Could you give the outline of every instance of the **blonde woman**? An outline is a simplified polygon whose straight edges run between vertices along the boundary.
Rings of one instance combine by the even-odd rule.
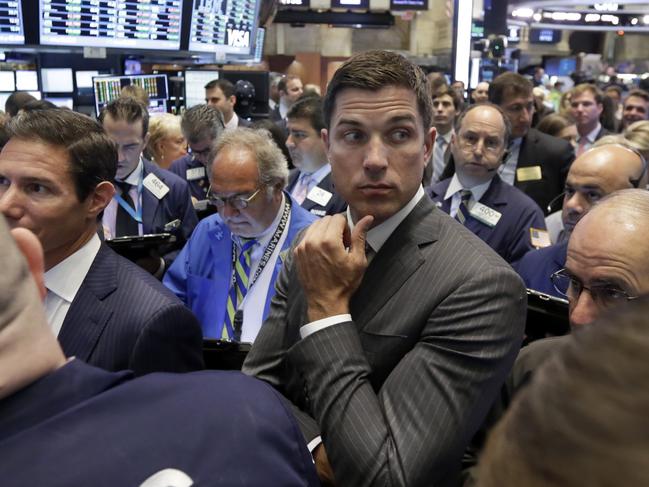
[[[169,114],[163,114],[151,118],[149,130],[150,137],[145,150],[146,155],[161,168],[168,169],[172,162],[186,155],[187,153],[187,143],[181,132],[180,121],[180,117]]]

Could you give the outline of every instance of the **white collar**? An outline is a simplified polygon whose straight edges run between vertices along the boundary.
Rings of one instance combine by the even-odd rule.
[[[453,129],[452,129],[447,132],[443,134],[439,133],[436,136],[436,141],[439,139],[443,139],[447,145],[450,144],[451,138],[454,132]]]
[[[74,253],[47,271],[44,276],[45,284],[47,289],[61,298],[71,303],[76,295],[84,280],[101,246],[101,242],[97,234],[93,233],[93,237]]]
[[[228,121],[225,125],[225,129],[236,129],[238,126],[239,118],[235,111],[234,113],[233,111],[233,115],[229,122]]]
[[[138,164],[136,167],[123,182],[130,184],[132,186],[138,187],[141,180],[143,169],[143,160],[141,155]]]
[[[367,242],[374,252],[378,253],[383,245],[395,230],[410,213],[425,194],[422,186],[420,185],[416,193],[410,201],[396,213],[380,224],[370,229],[367,234]],[[347,209],[347,218],[349,227],[353,230],[354,224],[351,215],[350,206]]]
[[[484,183],[479,184],[470,188],[464,188],[464,187],[459,180],[457,173],[453,175],[453,176],[444,197],[444,200],[451,198],[455,194],[465,189],[471,191],[474,201],[479,201],[484,195],[488,189],[493,179],[493,178]]]
[[[598,123],[594,130],[585,135],[587,142],[592,143],[595,141],[597,136],[601,129],[601,125],[598,121]],[[580,137],[578,141],[582,139]]]

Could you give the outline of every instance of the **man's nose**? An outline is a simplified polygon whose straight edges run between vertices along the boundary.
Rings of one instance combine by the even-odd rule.
[[[575,301],[570,303],[569,319],[570,321],[571,327],[575,328],[592,324],[595,321],[599,314],[600,309],[593,299],[589,290],[583,289],[582,291]]]
[[[21,202],[21,198],[17,189],[16,190],[11,184],[4,192],[0,194],[0,213],[4,215],[7,218],[16,220],[20,219],[24,211],[23,206]]]
[[[380,136],[376,135],[371,138],[367,145],[367,150],[365,155],[364,166],[366,169],[374,171],[378,170],[382,170],[387,167],[387,149]]]

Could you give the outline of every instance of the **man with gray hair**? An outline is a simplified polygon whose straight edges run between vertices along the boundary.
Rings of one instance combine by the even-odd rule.
[[[172,163],[169,170],[187,181],[189,185],[192,198],[198,201],[205,200],[209,186],[209,181],[206,169],[209,154],[213,145],[225,129],[223,116],[217,108],[207,105],[197,105],[186,111],[182,117],[181,128],[183,135],[187,141],[189,150],[186,155]]]
[[[219,139],[207,159],[207,168],[211,185],[208,200],[218,208],[218,214],[206,218],[201,222],[173,265],[166,274],[163,282],[195,313],[202,325],[204,337],[245,342],[253,342],[268,312],[276,278],[283,262],[284,250],[288,249],[295,235],[317,218],[304,209],[284,191],[288,175],[287,162],[281,151],[264,131],[239,128],[225,132]]]

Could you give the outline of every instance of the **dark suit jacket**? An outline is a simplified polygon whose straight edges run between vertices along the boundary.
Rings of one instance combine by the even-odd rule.
[[[188,154],[173,162],[169,167],[169,171],[175,174],[187,182],[188,183],[191,195],[199,201],[205,200],[206,198],[207,191],[210,185],[206,171],[204,177],[192,180],[187,180],[187,170],[206,167],[199,161],[193,160],[191,154]]]
[[[343,212],[347,207],[347,203],[335,192],[331,175],[330,172],[317,186],[322,189],[332,193],[332,197],[325,206],[323,206],[307,198],[303,202],[300,206],[317,216],[321,217],[325,215],[331,215]],[[297,169],[293,169],[289,174],[288,184],[285,190],[289,193],[292,192],[301,172]]]
[[[547,205],[556,197],[564,191],[566,177],[571,164],[575,157],[574,150],[570,143],[562,139],[548,135],[531,128],[523,139],[521,145],[516,169],[541,166],[541,179],[536,180],[520,181],[517,174],[514,185],[535,201],[547,216]],[[445,179],[452,176],[455,171],[452,156],[441,178]]]
[[[517,264],[515,268],[526,284],[526,287],[553,296],[561,298],[566,298],[558,293],[554,287],[550,278],[553,273],[565,267],[567,251],[568,240],[542,249],[532,251],[525,255]]]
[[[238,127],[242,127],[247,128],[251,127],[252,123],[241,116],[238,115]]]
[[[133,380],[130,373],[110,373],[74,360],[28,386],[0,401],[0,475],[3,487],[36,486],[60,487],[83,486],[105,487],[128,486],[137,487],[156,474],[167,477],[152,485],[170,487],[188,484],[169,479],[168,468],[189,476],[195,486],[251,487],[258,486],[315,487],[319,486],[311,458],[289,408],[278,394],[265,384],[232,372],[201,372],[189,374],[152,374]]]
[[[307,323],[307,304],[290,255],[278,280],[270,314],[244,364],[244,371],[272,384],[297,406],[296,412],[307,441],[313,439],[320,431],[335,474],[342,484],[358,487],[368,485],[433,486],[455,474],[463,451],[504,380],[521,343],[525,317],[526,293],[516,273],[477,237],[442,212],[425,196],[392,234],[372,260],[350,304],[352,320],[320,330],[301,341],[298,328]]]
[[[484,241],[506,261],[513,264],[520,259],[528,252],[534,249],[531,239],[530,228],[546,229],[545,221],[541,210],[536,203],[518,189],[503,182],[497,174],[492,180],[487,190],[480,200],[481,203],[501,213],[501,218],[494,227],[490,227],[471,216],[466,219],[465,226]],[[447,179],[435,185],[428,190],[428,194],[437,205],[446,213],[450,213],[451,205],[451,198],[443,200],[452,179]]]
[[[69,309],[58,337],[66,356],[74,356],[91,364],[111,371],[131,369],[138,375],[156,371],[184,372],[203,368],[201,328],[193,314],[169,291],[158,281],[134,264],[118,255],[103,243]]]
[[[168,186],[170,190],[162,199],[158,199],[154,194],[145,188],[142,193],[142,208],[143,230],[144,234],[169,232],[175,234],[178,240],[178,247],[181,247],[190,236],[199,221],[192,205],[189,188],[186,182],[175,174],[160,168],[151,162],[144,160],[144,177],[153,172],[160,180]],[[165,229],[165,225],[177,219],[180,220],[180,226],[171,231]]]

